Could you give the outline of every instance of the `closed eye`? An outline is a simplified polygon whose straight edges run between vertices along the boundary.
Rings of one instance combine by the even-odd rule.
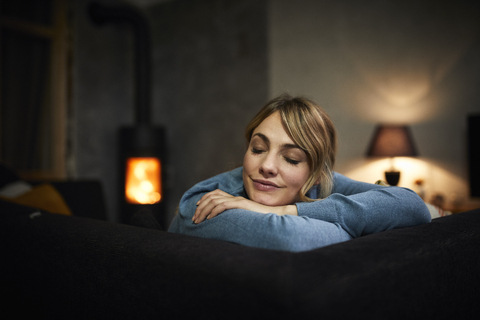
[[[260,154],[264,152],[264,150],[253,148],[251,149],[252,153],[256,154]]]
[[[300,161],[294,160],[290,158],[284,157],[287,162],[293,165],[296,165],[300,163]]]

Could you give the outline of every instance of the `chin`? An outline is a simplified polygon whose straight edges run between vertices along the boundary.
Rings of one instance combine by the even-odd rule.
[[[263,195],[253,195],[252,199],[251,197],[250,199],[254,201],[263,205],[270,206],[278,206],[290,204],[284,202],[281,197],[274,197]]]

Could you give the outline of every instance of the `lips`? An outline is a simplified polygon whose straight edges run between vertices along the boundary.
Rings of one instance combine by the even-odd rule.
[[[254,187],[258,190],[261,191],[275,191],[279,189],[280,187],[271,181],[263,180],[252,179]]]

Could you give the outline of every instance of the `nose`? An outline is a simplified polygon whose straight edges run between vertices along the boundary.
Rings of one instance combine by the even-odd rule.
[[[277,175],[278,173],[278,167],[277,165],[275,156],[273,154],[269,153],[264,158],[260,165],[259,170],[261,174],[265,177],[273,177]]]

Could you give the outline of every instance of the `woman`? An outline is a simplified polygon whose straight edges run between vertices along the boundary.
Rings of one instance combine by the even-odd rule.
[[[430,222],[430,214],[424,202],[413,191],[397,187],[386,187],[354,181],[333,171],[336,147],[336,134],[333,124],[326,113],[313,102],[305,98],[283,95],[268,102],[248,125],[246,131],[248,147],[244,157],[243,167],[219,175],[197,184],[184,194],[180,202],[179,211],[169,228],[171,232],[229,241],[249,246],[290,251],[303,251],[390,229]]]

